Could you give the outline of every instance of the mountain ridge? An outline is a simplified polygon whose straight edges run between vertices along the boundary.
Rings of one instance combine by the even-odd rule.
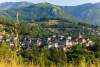
[[[12,8],[5,10],[1,10],[0,15],[2,16],[6,16],[6,15],[14,18],[15,20],[16,14],[18,11],[20,15],[21,13],[20,18],[22,20],[38,20],[51,19],[68,19],[72,18],[66,11],[66,14],[64,10],[61,10],[63,9],[59,7],[59,6],[48,3],[40,3],[38,4],[33,4],[29,6],[24,5],[26,6],[24,7],[17,8],[15,7],[11,9]]]
[[[62,7],[65,11],[69,12],[71,15],[75,17],[81,21],[87,22],[88,23],[92,24],[96,25],[94,24],[99,25],[100,25],[99,21],[100,23],[100,3],[94,3],[96,4],[88,3],[86,4],[85,4],[74,6],[66,6]]]
[[[26,7],[33,5],[33,3],[24,1],[20,2],[8,2],[0,3],[0,10],[5,10],[17,8]]]
[[[63,19],[61,18],[65,19],[65,18],[69,19],[73,18],[71,19],[75,19],[82,22],[86,22],[90,24],[94,24],[98,25],[99,24],[100,26],[99,20],[100,22],[100,6],[99,8],[100,3],[96,3],[94,4],[90,3],[74,6],[62,6],[56,5],[49,3],[45,2],[47,3],[41,3],[35,4],[28,2],[8,2],[10,3],[10,6],[6,6],[4,5],[4,7],[0,7],[0,16],[4,16],[8,15],[12,17],[15,17],[16,13],[16,11],[17,9],[19,13],[20,11],[23,16],[20,17],[25,19],[22,20],[28,19],[29,20],[33,20],[31,19],[36,20],[38,20],[42,18],[42,19],[45,18],[50,18],[48,19],[53,18],[54,20],[54,18],[58,19],[56,18],[61,19],[59,18]],[[12,6],[11,5],[14,5],[14,7]],[[0,4],[2,4],[1,2]],[[4,4],[6,3],[2,3]],[[15,4],[17,3],[17,5]],[[26,17],[27,16],[29,17]]]

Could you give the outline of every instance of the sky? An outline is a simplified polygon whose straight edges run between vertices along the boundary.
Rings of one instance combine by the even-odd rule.
[[[100,0],[0,0],[0,3],[5,2],[15,2],[26,1],[35,3],[46,2],[58,5],[68,6],[72,6],[77,5],[88,3],[96,3],[100,2]]]

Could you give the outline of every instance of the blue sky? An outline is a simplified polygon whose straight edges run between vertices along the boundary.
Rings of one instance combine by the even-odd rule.
[[[26,1],[35,3],[46,2],[52,3],[53,4],[62,5],[66,6],[64,5],[78,5],[86,3],[95,3],[100,2],[100,0],[1,0],[0,2],[15,2]]]

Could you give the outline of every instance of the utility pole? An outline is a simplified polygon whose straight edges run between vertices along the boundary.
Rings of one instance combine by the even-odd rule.
[[[16,17],[16,21],[19,25],[19,13],[17,12]]]
[[[15,41],[15,46],[17,46],[18,48],[19,44],[19,29],[20,31],[19,27],[20,29],[19,25],[20,27],[19,18],[19,13],[17,11],[16,15],[16,19],[15,28],[15,36],[16,34]]]

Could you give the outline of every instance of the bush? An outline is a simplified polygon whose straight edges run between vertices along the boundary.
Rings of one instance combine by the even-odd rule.
[[[6,57],[11,55],[8,45],[4,44],[1,44],[0,47],[0,56],[2,57]]]

